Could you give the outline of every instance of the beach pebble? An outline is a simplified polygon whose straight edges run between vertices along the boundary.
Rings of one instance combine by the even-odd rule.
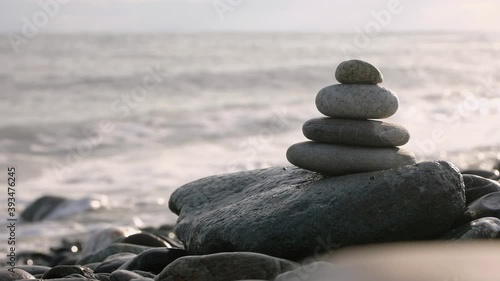
[[[467,174],[463,174],[464,183],[465,187],[466,201],[466,205],[477,199],[487,194],[495,192],[500,191],[500,183],[496,181],[485,178],[475,175]]]
[[[325,143],[341,144],[367,146],[380,147],[385,147],[400,146],[406,144],[409,140],[410,136],[407,130],[401,125],[385,122],[370,120],[357,120],[330,118],[317,118],[306,121],[302,128],[303,133],[307,138],[313,141]]]
[[[76,274],[82,277],[90,279],[98,279],[97,277],[90,268],[84,266],[76,265],[60,265],[55,267],[54,267],[44,273],[41,279],[46,279],[63,278],[70,275]]]
[[[110,273],[117,269],[124,264],[137,256],[136,254],[128,253],[117,253],[119,254],[115,254],[108,257],[94,269],[94,273]]]
[[[179,258],[188,255],[186,251],[182,249],[168,248],[154,248],[143,252],[129,262],[123,265],[120,269],[133,270],[140,270],[150,272],[156,274],[160,273],[167,265]]]
[[[16,268],[9,270],[11,268],[5,267],[1,268],[0,269],[0,280],[5,281],[11,281],[23,279],[35,279],[35,277],[29,273],[24,270]]]
[[[125,238],[129,236],[141,232],[138,229],[129,227],[111,227],[107,228],[101,229],[93,233],[90,236],[84,244],[82,249],[81,254],[84,257],[97,252],[111,245],[116,241]]]
[[[42,274],[42,275],[47,271],[51,269],[51,268],[46,266],[32,265],[16,265],[16,268],[19,269],[23,270],[31,274],[32,275]]]
[[[206,177],[179,187],[170,197],[169,208],[179,216],[175,232],[184,243],[189,254],[206,254],[220,252],[243,251],[256,252],[292,260],[298,260],[331,249],[349,245],[430,238],[437,236],[449,230],[455,220],[462,215],[465,207],[465,196],[462,176],[453,164],[442,161],[417,163],[389,170],[333,177],[294,167],[277,167]]]
[[[386,88],[376,85],[356,85],[336,84],[324,88],[320,90],[316,97],[316,107],[321,113],[327,116],[336,118],[355,119],[380,119],[390,117],[398,110],[399,102],[396,94]]]
[[[77,261],[77,264],[85,264],[105,261],[104,260],[108,257],[115,254],[122,253],[129,253],[138,254],[150,248],[151,247],[130,244],[120,243],[114,243],[109,246],[101,250],[96,253],[86,256],[82,257],[81,259]]]
[[[451,231],[443,236],[442,239],[449,240],[458,240],[481,239],[493,239],[500,238],[500,219],[493,217],[483,217],[470,222],[456,228]]]
[[[500,218],[500,192],[494,192],[485,195],[475,200],[468,205],[463,215],[459,220],[461,223],[469,222],[476,219],[484,217],[493,217]]]
[[[460,172],[463,174],[470,174],[479,176],[485,178],[492,178],[498,176],[498,171],[494,170],[493,171],[474,169],[468,169]]]
[[[373,171],[386,170],[416,163],[414,154],[402,148],[388,147],[380,148],[342,145],[326,144],[308,141],[295,144],[289,147],[287,151],[286,156],[289,162],[301,168],[331,175],[342,175]]]
[[[179,280],[200,281],[212,280],[225,281],[252,279],[272,280],[278,275],[284,272],[292,270],[298,267],[298,264],[290,261],[256,253],[244,252],[233,252],[231,253],[220,253],[202,256],[190,256],[179,258],[166,267],[161,273],[156,276],[155,281],[175,281]]]
[[[53,211],[58,208],[58,206],[67,200],[66,198],[55,196],[42,196],[29,205],[21,214],[21,218],[26,221],[40,221],[44,219]]]
[[[133,270],[131,271],[140,275],[145,278],[149,278],[154,279],[156,276],[157,275],[146,271],[138,270]]]
[[[121,269],[114,271],[109,277],[110,281],[128,281],[134,279],[141,279],[144,277],[143,276],[137,273],[126,270]]]
[[[142,233],[133,234],[125,238],[121,241],[121,243],[125,243],[139,245],[153,247],[171,247],[171,245],[164,240],[157,236],[147,232],[140,232]]]
[[[335,72],[335,77],[338,82],[345,84],[377,84],[383,82],[383,76],[381,72],[374,66],[366,61],[358,60],[354,59],[354,60],[345,61],[339,64]]]

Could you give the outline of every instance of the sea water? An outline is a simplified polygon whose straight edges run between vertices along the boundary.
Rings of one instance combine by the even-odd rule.
[[[176,216],[168,210],[169,195],[182,184],[209,175],[288,164],[284,153],[291,144],[306,140],[300,130],[306,120],[321,116],[313,103],[320,88],[336,83],[333,72],[340,62],[350,58],[359,58],[375,64],[384,74],[383,85],[397,93],[400,103],[398,112],[387,120],[403,125],[410,131],[411,139],[405,147],[415,152],[419,160],[440,159],[451,161],[461,168],[491,168],[500,154],[500,35],[488,33],[403,33],[377,34],[362,44],[355,40],[356,35],[328,33],[304,34],[267,33],[259,34],[202,34],[37,34],[15,54],[7,36],[0,37],[0,163],[6,180],[7,166],[16,166],[18,179],[16,193],[18,215],[29,203],[43,195],[61,196],[79,201],[62,212],[71,216],[56,216],[48,221],[18,224],[17,235],[19,251],[44,250],[59,243],[60,238],[82,237],[95,230],[110,226],[156,226],[175,223]],[[0,213],[0,221],[5,221],[7,214],[5,210]],[[5,247],[0,247],[0,255],[4,255]],[[2,226],[2,238],[7,235]]]

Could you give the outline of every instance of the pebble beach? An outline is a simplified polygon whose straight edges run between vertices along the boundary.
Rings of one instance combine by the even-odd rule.
[[[184,55],[148,57],[136,53],[135,68],[120,68],[119,56],[110,55],[113,74],[106,79],[82,76],[84,66],[95,67],[92,50],[77,44],[85,41],[52,35],[60,48],[81,52],[79,67],[70,66],[75,53],[55,60],[54,79],[32,72],[33,83],[13,83],[4,72],[8,96],[22,87],[31,100],[12,99],[8,102],[52,101],[50,107],[33,105],[16,126],[2,124],[3,164],[16,162],[20,168],[27,167],[19,196],[21,227],[18,235],[22,245],[15,273],[4,267],[0,275],[5,280],[33,279],[158,280],[320,280],[319,272],[341,276],[346,280],[398,280],[386,275],[376,276],[349,258],[357,246],[399,242],[457,242],[456,252],[469,247],[459,241],[489,241],[500,236],[500,135],[494,127],[500,113],[498,84],[492,74],[496,69],[485,53],[493,53],[500,39],[490,34],[476,35],[459,33],[436,36],[432,34],[388,35],[377,39],[360,59],[347,58],[334,45],[343,35],[326,36],[326,44],[312,44],[323,39],[318,35],[253,35],[252,40],[243,41],[236,35],[207,35],[209,52],[187,59]],[[156,81],[147,91],[147,98],[136,104],[126,103],[115,86],[133,89],[144,76]],[[65,94],[64,79],[74,92],[94,93],[98,102],[84,97],[77,112],[54,111],[53,115],[42,112],[69,103],[78,104],[79,96]],[[193,40],[188,34],[169,37],[156,36],[145,48],[149,52],[165,42],[186,46]],[[293,47],[268,49],[269,42],[285,42]],[[9,70],[23,71],[21,58],[11,62]],[[388,256],[397,256],[412,244],[388,250]],[[220,46],[236,45],[238,51],[221,53]],[[249,50],[256,50],[246,62],[238,57]],[[77,147],[85,142],[91,143],[88,154]],[[109,45],[131,40],[119,35]],[[98,131],[106,120],[114,129]],[[30,54],[36,57],[40,45],[33,44]],[[424,256],[432,252],[432,244],[421,249]],[[479,257],[489,251],[470,250]],[[450,261],[458,254],[444,251]],[[393,42],[413,43],[412,49]],[[4,113],[17,108],[6,104]],[[464,68],[482,65],[467,73]],[[366,255],[366,264],[377,259]],[[97,35],[84,40],[102,40]]]

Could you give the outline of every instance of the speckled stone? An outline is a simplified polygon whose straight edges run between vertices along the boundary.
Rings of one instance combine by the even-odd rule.
[[[317,142],[339,144],[381,147],[387,147],[400,146],[406,144],[410,138],[409,132],[401,125],[385,122],[370,120],[357,120],[330,118],[316,118],[306,121],[302,128],[304,135],[309,139]]]
[[[383,82],[383,75],[376,67],[369,63],[361,60],[348,60],[350,61],[345,61],[339,64],[337,68],[335,73],[335,77],[338,82],[345,84],[377,84]]]
[[[439,236],[449,230],[456,218],[460,217],[465,207],[465,196],[462,176],[453,164],[441,161],[419,163],[389,170],[333,177],[294,167],[278,167],[213,176],[197,180],[178,188],[170,197],[169,209],[179,215],[175,231],[186,246],[187,251],[193,255],[236,251],[255,252],[293,260],[297,260],[348,245],[431,238]]]
[[[391,169],[416,163],[415,157],[413,153],[402,148],[390,147],[378,148],[380,147],[366,147],[330,144],[326,144],[309,141],[310,142],[303,142],[292,145],[287,151],[286,156],[289,162],[301,168],[330,175],[342,175]]]
[[[355,85],[337,84],[328,86],[320,90],[316,97],[316,107],[324,115],[336,118],[355,119],[380,119],[390,117],[397,111],[399,104],[396,94],[384,87],[376,85]]]

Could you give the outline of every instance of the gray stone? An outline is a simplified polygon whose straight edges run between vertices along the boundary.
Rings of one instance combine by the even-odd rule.
[[[151,272],[155,274],[159,273],[169,264],[179,258],[187,255],[186,251],[182,249],[168,248],[152,248],[154,249],[147,250],[141,253],[136,257],[132,260],[121,266],[121,269],[132,270],[141,270]]]
[[[83,248],[80,254],[84,257],[97,252],[123,239],[132,234],[139,233],[141,230],[129,227],[115,227],[110,227],[99,230],[91,234],[91,235],[83,245]]]
[[[335,77],[338,82],[346,84],[377,84],[383,82],[383,75],[376,67],[369,63],[361,60],[348,60],[350,61],[345,61],[339,64],[337,68],[335,73]]]
[[[153,247],[167,247],[171,248],[172,246],[168,243],[159,237],[153,234],[146,232],[143,232],[139,233],[133,234],[125,238],[121,241],[121,243],[125,243],[139,245]]]
[[[256,253],[242,252],[234,252],[232,253],[220,253],[202,256],[190,256],[179,258],[169,265],[159,274],[155,278],[156,281],[174,281],[178,280],[201,281],[228,281],[246,279],[257,279],[272,280],[278,275],[284,272],[292,270],[300,265],[290,261],[269,256]]]
[[[336,118],[355,119],[380,119],[390,117],[397,111],[399,104],[396,94],[386,88],[376,85],[355,85],[337,84],[326,87],[319,91],[316,97],[316,107],[324,115]]]
[[[64,203],[67,199],[61,197],[55,196],[44,196],[37,199],[26,208],[21,214],[21,218],[25,221],[40,221],[44,219],[59,206]]]
[[[16,268],[4,267],[0,269],[0,280],[3,281],[12,281],[22,279],[34,279],[36,278],[29,273],[21,269]]]
[[[99,279],[101,281],[110,281],[110,273],[96,273],[96,275]]]
[[[131,260],[137,256],[136,254],[130,253],[117,253],[119,254],[115,254],[108,257],[94,269],[95,274],[96,273],[110,273],[114,271],[127,262]]]
[[[381,147],[391,147],[404,145],[409,141],[410,137],[409,132],[401,125],[391,123],[372,120],[359,120],[328,118],[316,118],[306,121],[302,128],[304,135],[309,139],[317,142],[339,144]]]
[[[469,169],[467,170],[461,171],[462,174],[469,174],[491,179],[492,178],[498,176],[498,171],[494,170],[492,171],[476,169]]]
[[[41,279],[48,279],[63,278],[71,275],[76,274],[82,277],[90,279],[98,279],[98,278],[93,272],[90,268],[84,266],[76,265],[61,265],[54,267],[44,273]]]
[[[140,279],[144,278],[143,276],[137,273],[126,270],[121,269],[114,271],[109,277],[110,281],[128,281],[134,279]]]
[[[23,270],[33,275],[42,274],[42,275],[47,271],[51,269],[51,268],[46,266],[30,265],[16,265],[16,268]]]
[[[463,223],[468,222],[484,217],[493,217],[500,218],[500,192],[494,192],[485,195],[477,199],[471,203],[467,206],[463,215],[458,221]]]
[[[288,161],[294,165],[307,170],[319,172],[331,175],[342,175],[365,172],[384,170],[395,168],[416,163],[415,157],[413,153],[402,148],[390,147],[366,147],[342,145],[317,143],[309,141],[295,144],[289,147],[286,154]]]
[[[465,186],[466,200],[466,205],[477,199],[487,194],[494,192],[500,191],[500,183],[480,176],[467,174],[463,174],[463,177]]]
[[[150,247],[136,245],[130,244],[115,243],[101,250],[96,253],[86,256],[77,261],[77,264],[87,264],[104,261],[107,257],[115,254],[122,253],[129,253],[138,254],[150,248]]]
[[[273,256],[296,260],[312,255],[319,251],[326,251],[346,245],[430,238],[438,236],[450,229],[454,220],[461,216],[465,207],[464,189],[462,176],[453,164],[442,161],[415,164],[391,170],[332,177],[294,167],[286,168],[271,168],[207,177],[187,184],[174,191],[169,202],[169,208],[179,216],[175,232],[190,254],[206,254],[220,252],[243,251],[257,252]]]
[[[500,238],[500,219],[493,217],[483,217],[470,222],[466,224],[456,228],[451,231],[443,236],[442,239],[451,240],[459,240],[482,239],[493,239]]]

